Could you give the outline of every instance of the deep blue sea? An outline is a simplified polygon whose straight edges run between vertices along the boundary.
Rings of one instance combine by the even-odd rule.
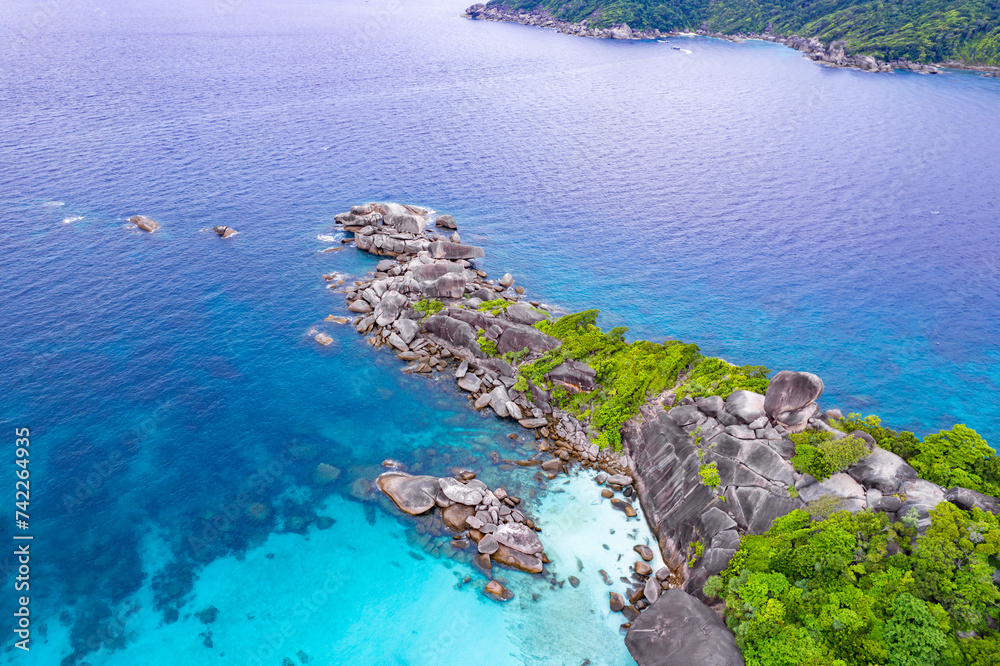
[[[13,1],[0,6],[0,419],[4,543],[12,543],[15,427],[31,429],[32,651],[23,654],[5,634],[6,664],[456,664],[475,659],[501,664],[630,664],[597,569],[626,574],[632,544],[650,539],[644,523],[609,510],[585,474],[541,488],[524,469],[501,470],[490,459],[529,455],[525,432],[473,412],[451,382],[404,376],[396,359],[324,317],[345,312],[343,297],[328,290],[321,273],[365,274],[376,261],[351,249],[327,253],[334,215],[366,200],[404,201],[455,215],[464,240],[487,248],[481,267],[495,275],[510,271],[532,297],[567,310],[600,307],[603,326],[627,325],[633,337],[682,339],[733,362],[817,372],[827,382],[823,406],[880,415],[888,424],[925,434],[963,422],[1000,445],[1000,82],[968,73],[875,75],[820,67],[781,45],[678,38],[666,43],[589,40],[518,25],[460,19],[467,0],[234,0],[139,3],[73,0]],[[358,490],[388,456],[428,474],[466,467],[524,494],[539,519],[557,578],[578,575],[580,588],[509,573],[514,599],[503,607],[486,599],[470,566],[427,553],[415,525]],[[4,556],[0,612],[14,609],[12,554]],[[130,215],[148,214],[163,225],[154,235],[125,227]],[[320,461],[343,470],[336,484],[316,484],[312,472]],[[219,223],[240,231],[224,243],[207,228]],[[335,337],[322,349],[307,334],[316,327]]]

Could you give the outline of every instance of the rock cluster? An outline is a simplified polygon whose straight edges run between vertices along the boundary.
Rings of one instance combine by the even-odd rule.
[[[779,43],[802,52],[811,59],[822,64],[831,66],[858,69],[866,71],[889,73],[895,70],[906,70],[924,74],[936,74],[941,72],[936,66],[911,62],[906,60],[882,61],[866,55],[853,55],[846,52],[847,42],[840,40],[825,44],[815,37],[803,38],[796,35],[783,36],[767,33],[741,35],[737,37],[759,39]],[[712,35],[733,40],[734,36]]]
[[[493,562],[531,574],[540,574],[548,560],[544,553],[544,548],[536,533],[541,530],[529,516],[525,515],[520,498],[508,495],[503,488],[491,489],[483,482],[474,478],[463,480],[450,477],[413,476],[400,471],[390,471],[379,476],[375,484],[404,512],[410,515],[421,515],[433,509],[439,512],[443,524],[454,533],[452,545],[457,549],[475,548],[477,552],[474,562],[483,572],[491,572]],[[508,598],[501,593],[498,598]]]
[[[658,30],[633,30],[625,23],[615,24],[608,28],[590,27],[586,19],[573,23],[553,17],[547,9],[539,8],[529,11],[521,9],[512,10],[502,5],[492,5],[476,4],[469,7],[463,16],[477,20],[512,22],[539,27],[551,28],[566,34],[597,38],[622,39],[651,39],[662,38],[677,34]]]
[[[810,59],[828,66],[858,69],[873,72],[891,72],[895,70],[906,70],[924,74],[935,74],[941,71],[935,66],[911,62],[906,60],[880,61],[870,56],[847,54],[847,43],[840,40],[825,44],[815,37],[803,38],[796,35],[783,36],[770,33],[742,33],[728,34],[699,29],[695,34],[737,42],[741,42],[745,39],[759,39],[779,43],[803,52]],[[591,27],[586,19],[575,23],[555,18],[547,9],[539,8],[529,11],[521,9],[513,10],[503,5],[474,4],[467,9],[464,16],[477,20],[512,22],[540,27],[550,28],[566,34],[596,38],[641,40],[660,39],[679,36],[679,31],[634,30],[624,23],[605,28]]]
[[[809,373],[782,371],[772,379],[766,395],[736,390],[725,401],[718,397],[683,399],[674,404],[672,395],[660,396],[664,409],[651,402],[644,407],[641,415],[627,426],[624,439],[634,465],[632,469],[643,507],[669,563],[688,558],[693,567],[681,567],[684,589],[699,597],[704,580],[725,568],[738,547],[741,534],[763,534],[775,519],[822,497],[832,497],[839,509],[883,511],[896,520],[915,508],[920,528],[929,524],[928,511],[946,498],[944,489],[918,478],[914,469],[896,455],[876,447],[868,434],[857,432],[851,434],[867,440],[872,452],[854,465],[821,482],[794,469],[790,461],[796,450],[788,435],[806,429],[828,430],[837,438],[848,436],[828,425],[829,418],[815,403],[823,389],[822,380]],[[702,466],[715,464],[720,484],[714,488],[704,485],[699,473]],[[703,552],[700,557],[692,555],[691,543],[702,543]],[[974,500],[958,491],[953,494],[957,502]]]
[[[368,203],[334,217],[353,237],[358,249],[384,257],[372,275],[343,287],[350,311],[359,315],[353,322],[358,332],[367,335],[372,346],[389,346],[407,365],[404,371],[425,376],[449,370],[477,410],[490,409],[499,417],[516,420],[521,426],[536,431],[541,457],[517,463],[540,465],[541,473],[553,478],[573,458],[617,476],[629,473],[625,457],[598,448],[588,437],[586,426],[569,414],[551,407],[551,394],[534,386],[530,395],[515,389],[516,365],[483,352],[480,338],[496,346],[497,354],[522,353],[519,363],[529,363],[561,343],[533,326],[550,315],[537,301],[526,301],[510,273],[492,282],[471,261],[486,254],[482,248],[453,242],[428,231],[431,214],[426,208],[389,203]],[[597,372],[581,362],[568,361],[555,368],[547,378],[570,392],[593,390]],[[443,215],[436,218],[435,226],[450,229],[458,228],[453,216]],[[433,313],[415,308],[422,301],[439,301],[442,309]],[[487,301],[501,301],[503,307],[481,311],[477,307]],[[402,234],[396,226],[403,219],[412,230]]]

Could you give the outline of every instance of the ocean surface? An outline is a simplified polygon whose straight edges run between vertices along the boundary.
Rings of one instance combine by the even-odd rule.
[[[733,362],[816,372],[827,382],[822,406],[879,415],[890,425],[926,434],[963,422],[1000,445],[1000,82],[968,73],[876,75],[821,67],[776,44],[677,38],[666,43],[589,40],[525,26],[462,20],[462,0],[127,2],[14,0],[0,7],[0,413],[8,453],[2,539],[12,543],[15,427],[31,429],[32,651],[24,654],[6,636],[3,663],[30,664],[570,664],[630,664],[599,568],[617,579],[634,560],[633,545],[652,541],[644,522],[612,511],[585,473],[541,487],[529,468],[501,469],[490,454],[514,460],[532,452],[530,433],[473,412],[452,382],[405,376],[390,353],[373,349],[352,329],[322,322],[346,308],[320,274],[364,275],[376,259],[339,246],[333,215],[372,199],[414,203],[456,216],[463,239],[487,248],[481,267],[495,276],[508,271],[537,299],[569,311],[597,306],[604,326],[626,325],[635,338],[680,338]],[[418,524],[360,490],[390,456],[414,471],[441,475],[462,466],[522,494],[541,526],[556,578],[580,577],[579,588],[506,573],[516,598],[502,606],[481,595],[482,578],[419,534]],[[13,555],[6,554],[0,612],[14,612]],[[156,218],[163,228],[150,235],[125,226],[134,213]],[[334,484],[317,483],[312,473],[320,461],[342,469]],[[207,229],[219,223],[240,231],[225,242]],[[315,327],[335,337],[322,349],[307,334]]]

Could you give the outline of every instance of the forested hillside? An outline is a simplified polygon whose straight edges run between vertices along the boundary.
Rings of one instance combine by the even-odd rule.
[[[816,37],[823,41],[846,40],[851,53],[870,55],[882,60],[906,59],[919,62],[939,62],[958,60],[971,64],[1000,66],[1000,0],[889,0],[885,1],[833,0],[797,1],[785,0],[570,0],[495,0],[491,4],[526,10],[545,8],[558,18],[574,22],[587,18],[594,27],[625,22],[633,29],[687,30],[703,28],[722,33],[763,33],[770,27],[775,34]]]

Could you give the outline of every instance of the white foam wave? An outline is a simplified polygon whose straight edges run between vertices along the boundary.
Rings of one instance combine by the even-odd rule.
[[[71,216],[63,219],[62,221],[64,224],[68,224],[77,221],[81,220],[84,218],[81,216]]]

